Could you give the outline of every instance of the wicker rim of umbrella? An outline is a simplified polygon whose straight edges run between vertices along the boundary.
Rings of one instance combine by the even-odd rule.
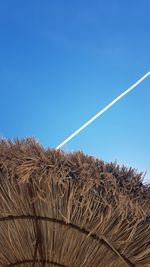
[[[24,140],[12,142],[8,140],[0,140],[0,266],[6,267],[17,266],[32,266],[93,267],[100,266],[104,267],[117,266],[121,267],[134,266],[142,266],[146,267],[150,266],[150,184],[143,185],[143,175],[138,173],[132,168],[121,167],[115,163],[107,163],[93,157],[85,155],[81,152],[66,154],[58,149],[58,151],[50,149],[46,150],[33,139]]]

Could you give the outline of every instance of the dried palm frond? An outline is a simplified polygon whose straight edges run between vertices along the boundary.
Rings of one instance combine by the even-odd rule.
[[[138,174],[135,170],[131,168],[121,167],[114,163],[106,163],[93,157],[87,156],[80,152],[66,154],[58,150],[44,149],[32,139],[27,139],[20,141],[12,142],[5,140],[0,140],[0,266],[6,267],[17,266],[35,266],[87,267],[126,267],[130,266],[134,267],[146,267],[150,266],[150,185],[144,185],[142,182],[142,174]]]

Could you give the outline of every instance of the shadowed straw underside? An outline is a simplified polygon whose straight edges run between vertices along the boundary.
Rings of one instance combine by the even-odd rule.
[[[114,163],[106,163],[93,157],[87,156],[80,152],[65,154],[64,152],[50,149],[46,150],[32,139],[28,139],[20,141],[13,142],[6,140],[0,140],[0,266],[7,267],[15,266],[44,267],[48,266],[75,267],[125,267],[132,266],[138,267],[142,266],[146,267],[150,266],[150,185],[144,185],[142,182],[143,176],[131,168],[121,167]]]

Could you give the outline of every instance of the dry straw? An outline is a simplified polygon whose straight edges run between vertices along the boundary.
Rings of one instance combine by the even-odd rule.
[[[66,154],[58,150],[45,150],[31,138],[26,140],[13,142],[1,140],[0,145],[0,266],[7,267],[15,266],[44,267],[48,266],[75,267],[127,267],[131,266],[140,267],[150,267],[150,186],[142,184],[142,174],[139,174],[131,168],[121,167],[112,163],[109,164],[95,158],[87,156],[80,152],[70,154]]]

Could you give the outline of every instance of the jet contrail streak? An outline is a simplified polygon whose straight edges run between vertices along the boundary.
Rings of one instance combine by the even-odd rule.
[[[101,110],[94,116],[88,121],[84,124],[77,130],[61,143],[55,148],[58,149],[60,148],[74,137],[85,128],[100,116],[112,106],[118,101],[126,95],[138,85],[145,79],[150,75],[150,71],[149,71],[130,87],[116,98],[112,101],[104,108]]]

